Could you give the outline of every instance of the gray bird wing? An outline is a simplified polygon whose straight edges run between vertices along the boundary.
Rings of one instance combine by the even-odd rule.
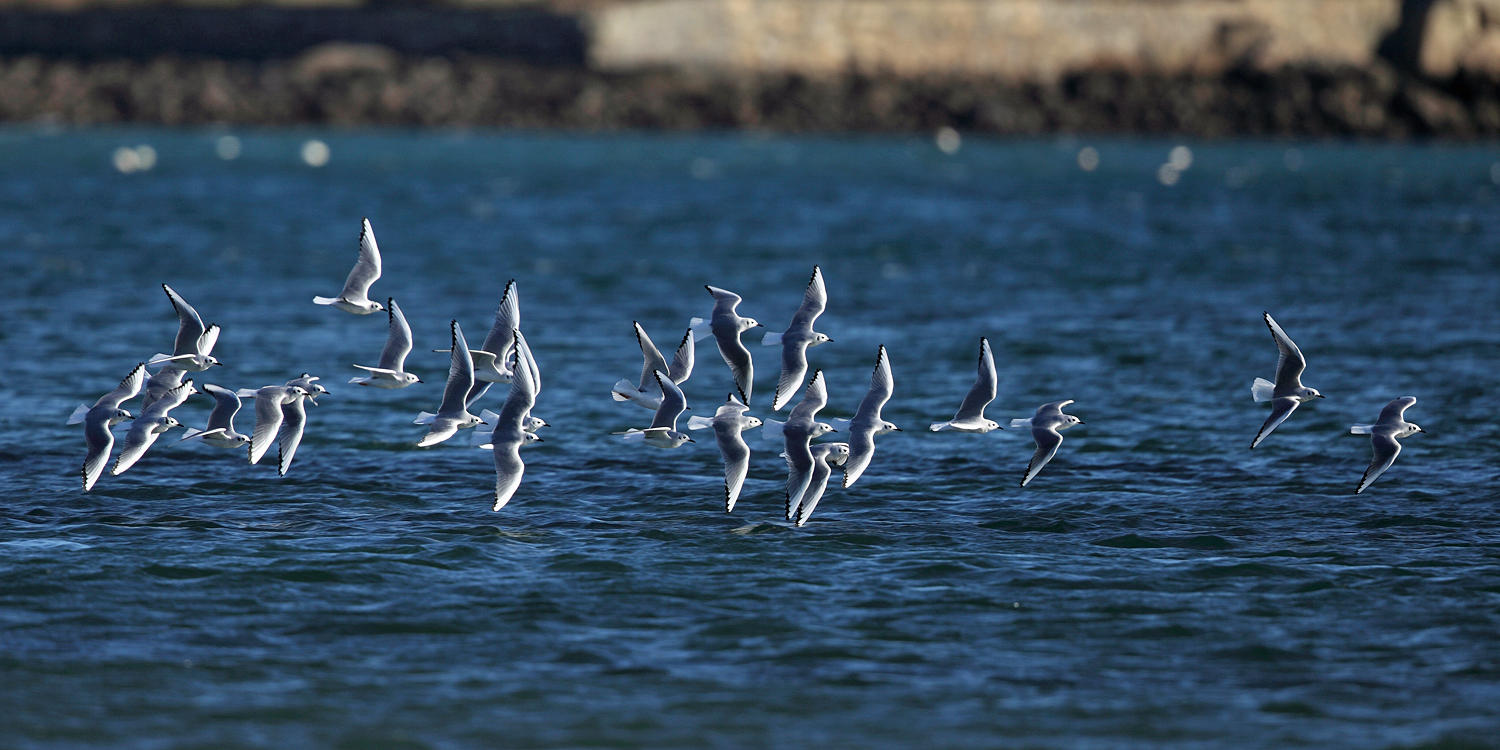
[[[822,376],[821,370],[817,370],[805,389],[803,398],[796,407],[794,407],[788,418],[788,423],[799,421],[804,421],[810,425],[819,411],[826,406],[828,398],[826,384]]]
[[[82,468],[83,487],[85,492],[90,491],[108,464],[109,455],[114,443],[114,438],[109,428],[109,423],[113,409],[92,411],[85,419],[84,433],[88,451]]]
[[[523,422],[534,406],[537,394],[530,370],[519,363],[519,352],[517,352],[517,361],[509,392],[496,421],[492,428],[492,442],[498,446],[514,437],[519,446],[520,434],[524,429]]]
[[[205,325],[196,310],[168,285],[163,283],[162,287],[175,309],[179,318],[179,329],[174,344],[173,356],[199,353],[198,348],[200,340],[206,332]]]
[[[1251,444],[1252,449],[1261,442],[1296,410],[1300,403],[1296,398],[1288,397],[1272,399],[1272,411],[1261,427]]]
[[[708,285],[704,285],[714,299],[715,303],[712,315],[716,317],[725,314],[737,316],[736,312],[737,306],[743,300],[739,295],[730,291]]]
[[[773,410],[779,410],[797,390],[801,386],[807,371],[808,365],[806,357],[807,339],[798,336],[795,340],[784,337],[782,341],[782,365],[772,404]]]
[[[118,408],[120,404],[135,397],[140,391],[145,380],[145,363],[139,363],[129,374],[122,379],[115,389],[105,394],[95,401],[94,407],[107,406],[112,410]]]
[[[305,398],[300,397],[281,405],[283,420],[278,441],[278,474],[284,476],[287,472],[303,436],[306,421]]]
[[[492,511],[499,511],[510,501],[521,482],[524,472],[524,464],[520,456],[520,440],[518,439],[503,444],[497,443],[493,445],[493,456],[496,473],[496,484],[495,495]]]
[[[233,432],[233,418],[241,408],[242,402],[236,392],[213,384],[205,384],[201,389],[215,400],[215,405],[209,416],[205,430],[212,430],[218,428],[223,428],[229,432]]]
[[[662,401],[655,414],[650,429],[667,428],[675,431],[677,421],[681,414],[687,407],[685,396],[678,386],[666,375],[659,371],[652,374],[659,385],[663,395]]]
[[[255,400],[255,425],[248,448],[250,464],[256,464],[262,458],[272,443],[282,423],[284,417],[281,403],[288,392],[288,388],[284,386],[267,386],[257,390]]]
[[[1038,447],[1031,458],[1020,486],[1025,487],[1056,454],[1063,439],[1061,434],[1054,429],[1042,427],[1033,427],[1032,434]]]
[[[753,389],[753,359],[749,350],[742,342],[741,335],[736,326],[713,326],[712,330],[721,356],[730,370],[737,389],[741,398],[746,404],[750,403],[750,396]]]
[[[788,331],[800,330],[811,333],[815,320],[825,311],[827,300],[827,294],[820,268],[815,265],[808,285],[805,291],[803,300],[793,317]]]
[[[381,257],[371,224],[368,219],[364,217],[359,240],[359,253],[357,261],[347,277],[340,296],[351,301],[359,302],[368,300],[368,293],[371,286],[381,275]]]
[[[982,420],[984,409],[997,395],[997,376],[991,348],[987,338],[981,338],[976,381],[964,399],[952,421]]]
[[[893,394],[894,382],[885,347],[881,345],[878,350],[876,364],[872,373],[870,388],[858,406],[851,422],[863,425],[869,425],[871,429],[877,429],[883,421],[881,411]]]
[[[485,381],[476,380],[474,384],[465,396],[465,408],[472,412],[474,406],[489,390],[492,383]]]
[[[542,381],[537,361],[526,337],[521,331],[516,330],[514,334],[515,340],[515,348],[518,353],[517,364],[524,363],[530,374],[533,399],[542,389]]]
[[[506,362],[514,342],[514,333],[519,330],[521,321],[516,281],[512,279],[507,282],[491,328],[480,348],[495,354],[497,363]]]
[[[221,332],[221,328],[216,324],[210,324],[200,338],[197,344],[197,353],[204,356],[210,355],[217,342]]]
[[[654,381],[654,373],[658,371],[667,372],[669,368],[664,357],[639,323],[635,321],[633,324],[637,340],[643,355],[643,367],[638,389],[645,392]]]
[[[1397,439],[1390,433],[1385,431],[1376,431],[1371,434],[1372,450],[1372,461],[1364,473],[1355,492],[1359,494],[1371,484],[1391,466],[1401,450],[1401,446]]]
[[[672,381],[680,385],[688,379],[693,369],[695,360],[695,342],[692,328],[688,328],[676,352],[667,372]]]
[[[124,440],[114,466],[111,470],[111,475],[119,475],[133,466],[144,454],[156,440],[160,434],[153,429],[155,421],[143,418],[137,418],[133,423]]]
[[[717,444],[725,462],[725,511],[731,513],[742,489],[748,471],[750,456],[750,450],[742,435],[741,417],[738,413],[731,415],[716,416],[713,426]]]
[[[1263,317],[1278,347],[1279,355],[1275,383],[1275,395],[1290,395],[1289,391],[1301,388],[1300,377],[1306,366],[1306,361],[1299,349],[1270,315],[1267,311]]]
[[[468,352],[467,342],[457,321],[453,319],[450,323],[451,340],[450,367],[442,401],[438,411],[438,415],[455,416],[467,413],[465,400],[474,384],[475,378],[472,359]]]
[[[1417,402],[1416,397],[1406,396],[1392,400],[1382,410],[1376,423],[1378,425],[1398,425],[1404,422],[1404,414],[1406,410]]]
[[[181,405],[195,391],[192,380],[188,380],[169,390],[149,406],[142,410],[140,420],[148,420],[166,417],[171,410]]]
[[[404,315],[393,297],[388,299],[387,308],[389,323],[387,340],[381,352],[378,364],[378,368],[400,372],[404,372],[404,362],[413,347],[413,338],[412,331]]]

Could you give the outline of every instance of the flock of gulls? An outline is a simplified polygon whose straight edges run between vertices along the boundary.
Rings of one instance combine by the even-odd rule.
[[[771,401],[771,412],[781,412],[800,393],[785,422],[750,416],[755,362],[743,336],[763,324],[738,312],[742,297],[729,290],[706,285],[714,304],[709,318],[692,318],[670,363],[638,322],[633,327],[644,359],[639,381],[619,380],[612,389],[612,398],[654,411],[649,426],[616,433],[622,439],[669,450],[694,441],[690,432],[711,429],[724,459],[724,510],[732,513],[749,471],[751,451],[742,433],[761,426],[765,439],[780,442],[787,468],[785,518],[799,527],[807,522],[823,496],[835,468],[842,470],[841,487],[850,488],[872,463],[877,436],[901,429],[880,415],[895,386],[885,346],[878,347],[869,388],[850,420],[817,421],[829,398],[821,370],[809,372],[808,349],[833,340],[813,327],[828,303],[822,271],[815,265],[804,295],[785,332],[764,332],[761,344],[780,347],[780,373]],[[221,363],[211,354],[219,335],[179,293],[162,285],[180,320],[173,350],[137,364],[114,390],[74,411],[68,424],[83,424],[88,451],[82,469],[83,490],[90,491],[103,473],[116,442],[111,427],[132,420],[109,474],[118,475],[133,467],[161,435],[182,424],[168,413],[199,392],[214,398],[213,409],[203,429],[187,428],[181,440],[199,440],[220,448],[246,448],[250,465],[259,463],[275,442],[278,473],[287,474],[307,424],[305,406],[329,391],[309,372],[280,384],[234,390],[183,378]],[[489,431],[475,430],[474,446],[493,451],[496,478],[493,511],[505,507],[520,486],[525,469],[520,452],[549,423],[531,413],[543,385],[539,366],[520,328],[519,299],[514,279],[507,284],[488,335],[478,349],[471,349],[457,320],[450,322],[450,348],[450,363],[442,400],[435,413],[421,412],[414,421],[429,428],[416,444],[425,447],[442,443],[463,430],[488,425]],[[381,276],[381,255],[367,218],[362,222],[358,259],[337,297],[315,297],[312,302],[361,316],[385,310],[389,323],[388,338],[375,365],[352,365],[367,374],[349,380],[350,384],[397,390],[423,381],[403,368],[413,346],[412,331],[394,297],[382,304],[369,298],[370,287]],[[1249,445],[1253,450],[1301,405],[1323,396],[1300,382],[1307,360],[1268,312],[1263,317],[1280,352],[1274,382],[1256,377],[1250,392],[1255,402],[1270,402],[1271,412]],[[688,405],[680,387],[694,372],[696,341],[712,337],[736,388],[710,418],[692,416],[678,429]],[[1351,425],[1350,433],[1371,436],[1373,458],[1354,491],[1360,494],[1392,465],[1402,448],[1398,440],[1424,430],[1403,417],[1416,398],[1408,396],[1390,401],[1373,424]],[[933,432],[987,433],[1003,427],[983,414],[997,393],[996,368],[988,339],[980,338],[977,379],[951,419],[929,425]],[[1031,418],[1010,420],[1008,428],[1029,431],[1037,446],[1019,483],[1025,488],[1058,453],[1065,430],[1084,422],[1062,410],[1075,401],[1061,400],[1040,405]],[[494,383],[511,386],[499,411],[472,411]],[[245,398],[254,399],[254,428],[249,436],[237,431],[233,423]],[[138,417],[121,407],[138,396],[144,396]],[[845,438],[839,442],[813,442],[831,433]]]

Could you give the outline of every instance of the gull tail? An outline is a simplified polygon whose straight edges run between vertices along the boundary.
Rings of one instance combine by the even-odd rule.
[[[431,424],[437,414],[421,411],[414,420],[413,423],[419,425]]]
[[[366,385],[369,379],[368,377],[351,377],[348,381],[349,384]]]
[[[1012,419],[1010,422],[1010,429],[1029,429],[1032,425],[1032,421],[1031,417],[1026,419]]]
[[[777,332],[768,332],[763,335],[762,344],[770,346],[779,345],[784,334]]]
[[[632,400],[632,395],[636,393],[635,387],[629,380],[621,379],[613,387],[611,394],[614,401],[621,402]]]
[[[951,425],[951,421],[947,422],[933,423],[929,425],[929,430],[934,432],[948,430]]]
[[[841,433],[847,433],[851,423],[851,419],[837,418],[833,418],[829,420],[830,424],[834,427],[836,432]]]
[[[501,415],[493,410],[487,409],[481,410],[480,417],[485,424],[492,425],[497,424]],[[476,431],[479,434],[483,434]]]
[[[689,327],[692,331],[693,335],[695,341],[700,341],[712,336],[711,324],[709,320],[697,316],[690,318]]]
[[[312,299],[314,303],[320,305],[332,305],[338,302],[338,298],[333,298],[320,296],[316,296]]]
[[[1251,389],[1253,398],[1255,402],[1264,402],[1271,401],[1274,397],[1275,384],[1263,378],[1256,378]]]
[[[71,425],[77,424],[83,422],[90,408],[90,404],[82,403],[70,414],[66,424]]]
[[[1368,435],[1372,433],[1373,425],[1365,424],[1357,424],[1350,427],[1350,434],[1357,435]]]
[[[638,429],[632,428],[622,432],[612,433],[619,436],[626,441],[641,441],[645,439],[645,432]]]
[[[241,388],[236,391],[236,395],[241,398],[254,398],[257,390],[249,388]]]
[[[713,427],[712,426],[713,419],[695,415],[689,417],[687,425],[689,430],[699,430]]]
[[[762,431],[762,437],[769,442],[774,442],[783,440],[785,422],[775,420],[768,419],[763,420]]]

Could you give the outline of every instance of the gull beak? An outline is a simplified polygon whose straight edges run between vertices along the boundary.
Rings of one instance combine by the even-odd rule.
[[[538,443],[542,442],[546,442],[543,438],[539,437],[538,437],[533,441]]]
[[[758,323],[753,327],[762,328],[766,327],[763,325],[765,324]]]
[[[827,339],[828,343],[833,343],[836,341],[831,337]]]
[[[1086,424],[1087,423],[1080,419],[1079,422],[1080,425]]]
[[[830,431],[832,433],[838,433],[839,431],[835,428],[831,428]]]
[[[1325,398],[1327,397],[1322,394],[1318,394],[1317,398]]]

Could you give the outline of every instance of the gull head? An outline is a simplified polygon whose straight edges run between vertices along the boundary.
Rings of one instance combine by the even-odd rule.
[[[1417,423],[1407,422],[1405,431],[1403,436],[1408,436],[1417,433],[1426,433],[1426,431],[1419,425]]]
[[[216,365],[222,365],[222,362],[212,355],[201,355],[199,364],[204,370]]]
[[[524,420],[523,429],[528,432],[533,432],[541,428],[550,426],[550,423],[541,418],[528,415]]]
[[[752,416],[747,416],[745,424],[742,429],[752,429],[763,425],[762,419]]]
[[[384,311],[385,307],[380,303],[373,300],[367,302],[366,308],[369,312]]]
[[[1298,390],[1296,395],[1299,401],[1306,402],[1316,398],[1325,398],[1318,390],[1308,387],[1303,387]]]
[[[1058,431],[1069,428],[1073,426],[1083,424],[1083,421],[1075,416],[1071,415],[1063,415],[1063,422],[1057,426]]]
[[[901,431],[901,428],[892,422],[883,421],[878,432],[882,434],[895,431]]]
[[[815,422],[809,436],[815,438],[830,433],[838,432],[831,424],[823,422]]]
[[[134,419],[134,416],[128,411],[122,408],[116,408],[109,420],[109,424],[112,425],[117,424],[122,421]]]
[[[986,432],[998,429],[1003,429],[998,423],[992,420],[985,419],[984,422]]]
[[[753,318],[744,317],[739,319],[739,332],[742,333],[752,328],[759,327],[763,325]]]
[[[472,414],[466,414],[462,421],[458,424],[459,428],[470,428],[475,427],[481,424],[486,424],[480,417]]]
[[[812,340],[807,345],[812,346],[827,342],[833,342],[832,338],[822,333],[814,332]]]
[[[542,438],[534,433],[530,432],[522,432],[522,445],[543,442]]]
[[[419,377],[409,372],[400,373],[400,380],[406,385],[410,385],[420,383],[422,382]]]
[[[181,426],[181,424],[175,417],[167,416],[158,420],[155,432],[165,432],[176,427]]]
[[[826,461],[831,465],[835,465],[840,466],[845,464],[850,456],[850,446],[846,443],[828,443],[829,449]]]

